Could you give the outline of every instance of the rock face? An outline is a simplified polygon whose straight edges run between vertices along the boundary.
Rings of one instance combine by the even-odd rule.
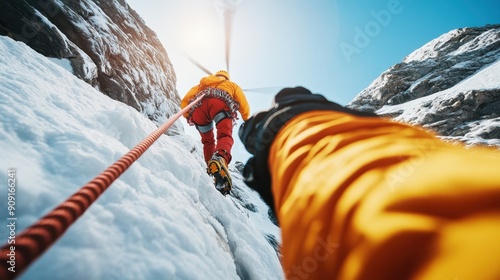
[[[69,60],[73,73],[78,77],[112,98],[130,105],[154,121],[163,122],[178,106],[180,100],[175,87],[176,79],[173,68],[166,52],[154,32],[148,28],[138,14],[123,0],[15,0],[0,1],[0,34],[25,43],[36,51],[48,57]]]
[[[380,114],[392,117],[398,120],[424,126],[435,131],[443,137],[460,140],[473,144],[479,143],[500,146],[500,78],[500,25],[489,25],[481,28],[466,28],[454,30],[433,40],[408,56],[400,63],[395,65],[383,73],[367,88],[357,95],[348,107],[366,111],[375,111]]]

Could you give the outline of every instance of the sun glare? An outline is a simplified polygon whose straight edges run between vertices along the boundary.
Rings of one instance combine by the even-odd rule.
[[[188,15],[189,20],[185,21],[183,26],[179,28],[182,48],[185,53],[190,56],[205,63],[210,63],[215,57],[220,60],[219,56],[223,55],[224,41],[223,21],[219,19],[213,10],[200,12],[193,11]]]

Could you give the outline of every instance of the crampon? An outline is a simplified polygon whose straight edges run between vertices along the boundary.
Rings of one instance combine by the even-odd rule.
[[[230,193],[232,186],[232,181],[224,159],[219,156],[215,156],[210,160],[209,159],[208,164],[207,170],[210,175],[214,177],[214,182],[216,189],[224,195],[226,195]]]

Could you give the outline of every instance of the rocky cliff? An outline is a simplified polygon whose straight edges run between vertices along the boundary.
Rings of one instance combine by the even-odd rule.
[[[489,25],[484,27],[457,29],[438,37],[406,57],[402,62],[395,65],[383,73],[367,88],[357,95],[348,106],[365,111],[375,111],[380,114],[392,117],[397,120],[424,126],[435,131],[442,136],[449,139],[455,139],[472,144],[500,145],[500,78],[500,25]]]
[[[180,100],[175,87],[176,79],[172,65],[165,50],[154,32],[147,27],[139,15],[123,0],[2,0],[0,4],[0,34],[25,43],[33,49],[45,56],[59,59],[70,65],[70,69],[76,76],[92,85],[100,91],[114,99],[126,103],[141,112],[149,118],[162,123],[178,106]]]

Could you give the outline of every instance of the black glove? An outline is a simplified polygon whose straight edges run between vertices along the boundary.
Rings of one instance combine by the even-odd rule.
[[[245,183],[258,192],[274,212],[274,201],[271,189],[271,177],[268,166],[268,158],[270,147],[276,135],[283,126],[292,118],[302,113],[313,110],[327,110],[345,112],[353,115],[374,117],[376,115],[372,113],[352,110],[333,102],[328,101],[324,96],[312,93],[307,89],[303,87],[297,87],[293,88],[283,88],[274,98],[274,103],[272,108],[267,111],[260,112],[254,115],[241,125],[239,132],[239,136],[247,151],[254,156],[248,160],[245,166],[243,174]]]

